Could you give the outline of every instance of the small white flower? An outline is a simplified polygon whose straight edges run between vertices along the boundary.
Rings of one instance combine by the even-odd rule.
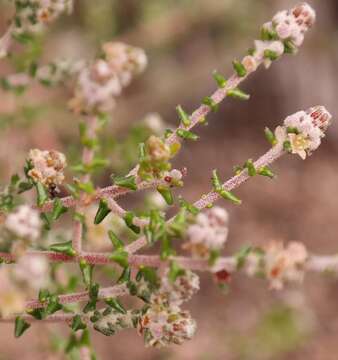
[[[277,58],[281,56],[284,52],[284,44],[280,41],[266,41],[256,40],[255,43],[255,58],[260,61],[264,60],[264,63],[267,68],[271,65],[272,61],[272,60],[266,57],[266,51],[269,51],[273,53],[276,57]]]
[[[130,83],[133,78],[144,70],[146,63],[146,57],[142,49],[132,47],[123,43],[117,43],[112,42],[106,43],[102,46],[104,55],[104,59],[98,59],[80,71],[75,88],[74,96],[69,103],[71,109],[76,113],[107,112],[111,111],[115,105],[115,98],[120,95],[122,89]]]
[[[37,290],[46,286],[48,282],[48,262],[45,257],[37,255],[33,256],[23,255],[25,256],[20,257],[17,263],[14,268],[13,273],[15,280],[22,284],[27,288],[31,288],[33,290]]]
[[[304,159],[321,145],[321,139],[325,136],[325,132],[328,126],[330,125],[332,117],[330,113],[322,106],[317,106],[313,108],[311,108],[307,111],[300,111],[287,117],[284,121],[283,126],[276,127],[275,134],[276,139],[279,144],[284,144],[287,140],[291,147],[291,153],[299,155],[303,160]]]
[[[40,217],[38,212],[27,205],[20,205],[16,211],[8,215],[4,224],[6,229],[19,238],[22,239],[28,240],[32,242],[36,241],[39,238],[41,229],[41,222]]]
[[[257,69],[258,65],[257,61],[255,57],[250,55],[248,55],[243,58],[242,63],[248,73],[254,72]]]
[[[218,251],[222,249],[227,239],[228,233],[228,214],[225,209],[218,207],[214,207],[203,213],[199,213],[196,218],[196,223],[190,226],[187,231],[188,243],[184,244],[184,248],[189,249],[195,257],[208,258],[210,254],[210,251]]]

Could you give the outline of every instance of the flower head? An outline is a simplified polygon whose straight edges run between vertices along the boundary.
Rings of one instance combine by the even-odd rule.
[[[277,143],[282,144],[293,154],[298,154],[303,159],[317,149],[321,143],[321,139],[325,136],[325,132],[330,124],[332,117],[330,113],[322,106],[318,106],[311,108],[307,111],[300,111],[286,118],[283,125],[276,128],[275,134]]]
[[[173,282],[169,277],[169,270],[167,269],[161,280],[161,284],[159,289],[155,292],[153,294],[151,298],[151,302],[161,304],[165,304],[168,306],[179,306],[184,302],[190,300],[195,293],[199,290],[199,278],[196,274],[189,270],[185,270],[183,274],[179,275]]]
[[[109,42],[102,45],[103,58],[98,59],[81,70],[78,77],[75,88],[74,95],[69,104],[71,109],[77,113],[92,113],[109,112],[115,107],[115,98],[120,95],[123,88],[130,84],[131,80],[137,75],[144,71],[147,63],[146,55],[142,49],[136,48],[120,42]]]
[[[65,155],[57,151],[52,150],[50,151],[45,151],[37,149],[32,149],[29,154],[29,161],[31,162],[32,168],[28,171],[28,175],[36,182],[40,182],[47,187],[54,185],[61,185],[65,178],[64,174],[64,170],[66,166],[66,160]]]
[[[191,340],[195,333],[196,329],[196,323],[194,319],[192,319],[188,311],[183,311],[177,308],[173,309],[156,305],[152,305],[148,309],[141,317],[138,324],[138,330],[139,334],[144,336],[144,341],[146,346],[160,347],[167,346],[171,344],[181,345],[185,340]]]
[[[315,21],[315,12],[308,4],[302,3],[291,9],[279,12],[273,17],[272,21],[265,23],[262,28],[261,35],[261,39],[255,41],[254,48],[250,53],[250,55],[244,58],[242,62],[247,72],[251,72],[255,70],[259,64],[263,62],[266,67],[269,67],[273,61],[278,59],[285,53],[295,53],[302,44],[303,43],[305,34],[314,23]]]
[[[208,258],[210,254],[210,251],[218,251],[222,249],[227,239],[228,233],[228,214],[225,209],[218,207],[214,207],[202,213],[199,213],[196,218],[196,223],[190,226],[187,231],[188,242],[184,246],[185,248],[190,250],[194,256],[202,258]]]
[[[278,290],[283,288],[284,283],[289,282],[299,282],[303,281],[304,275],[304,267],[308,257],[307,250],[303,244],[296,242],[291,242],[285,247],[282,242],[272,241],[263,250],[263,252],[253,252],[249,255],[247,263],[248,263],[246,270],[249,275],[263,274],[270,282],[270,288]]]
[[[14,235],[19,238],[30,242],[34,242],[39,238],[40,234],[41,226],[41,222],[40,217],[38,212],[27,205],[22,205],[17,208],[15,212],[9,214],[6,219],[4,225],[6,229]]]
[[[147,150],[147,154],[149,155],[151,162],[164,162],[170,159],[170,150],[168,146],[158,137],[151,135],[148,139],[146,143]]]

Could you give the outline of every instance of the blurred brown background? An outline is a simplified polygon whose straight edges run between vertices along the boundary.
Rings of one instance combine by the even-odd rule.
[[[175,106],[180,103],[189,111],[196,108],[204,96],[211,94],[215,87],[211,74],[215,68],[226,75],[231,73],[231,60],[242,55],[256,37],[260,26],[271,18],[276,11],[295,5],[297,1],[277,0],[82,0],[76,2],[75,14],[54,24],[44,42],[43,58],[47,61],[57,56],[90,58],[104,40],[119,39],[144,48],[149,56],[149,66],[145,74],[134,83],[119,100],[108,137],[123,138],[130,127],[148,112],[159,112],[170,126],[177,124]],[[268,284],[261,280],[250,280],[240,275],[233,276],[230,293],[223,295],[206,275],[202,275],[202,290],[187,306],[198,321],[198,331],[194,340],[182,346],[162,350],[144,349],[142,340],[132,331],[109,338],[94,333],[94,343],[100,360],[123,359],[247,360],[290,359],[329,360],[338,359],[338,283],[335,278],[308,274],[304,285],[275,293],[268,290]],[[209,189],[211,169],[218,168],[223,179],[232,175],[232,166],[261,155],[268,147],[263,134],[264,126],[275,128],[287,114],[319,104],[324,105],[337,116],[338,0],[311,0],[319,19],[296,57],[285,56],[268,70],[260,69],[241,87],[252,95],[249,102],[225,100],[218,113],[210,115],[208,127],[199,127],[200,142],[186,144],[177,162],[178,166],[186,166],[189,172],[183,193],[188,200],[193,200]],[[304,162],[297,157],[285,157],[272,167],[279,176],[273,181],[257,177],[235,192],[244,202],[239,208],[225,203],[231,215],[230,234],[225,253],[231,254],[243,244],[262,244],[273,239],[304,241],[309,251],[324,254],[337,252],[338,180],[338,124],[334,123],[320,149]],[[4,183],[14,171],[21,168],[27,152],[32,147],[60,149],[76,158],[78,151],[77,120],[66,111],[68,94],[62,87],[49,92],[37,86],[20,98],[1,92],[0,155],[1,178]],[[48,329],[55,329],[55,325],[44,327],[37,326],[18,341],[13,340],[11,325],[0,325],[0,360],[57,359],[57,355],[49,356],[44,352]],[[4,30],[11,11],[7,1],[1,1],[0,29]],[[11,69],[4,62],[0,70],[4,74]],[[109,180],[102,175],[97,181],[102,185]],[[65,326],[60,331],[69,332]]]

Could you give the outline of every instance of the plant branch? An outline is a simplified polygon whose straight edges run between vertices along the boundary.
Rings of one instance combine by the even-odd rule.
[[[258,168],[269,165],[282,156],[285,152],[281,145],[276,145],[265,154],[258,159],[254,164],[255,168],[259,169]],[[250,177],[246,169],[238,175],[236,175],[223,184],[222,188],[227,191],[231,191],[247,181]],[[192,205],[196,207],[201,210],[212,204],[221,197],[216,191],[212,191],[205,195],[204,195]],[[147,245],[147,240],[145,236],[143,236],[136,240],[126,247],[126,249],[130,254],[134,253],[143,247]],[[172,217],[168,222],[172,221],[173,219]]]

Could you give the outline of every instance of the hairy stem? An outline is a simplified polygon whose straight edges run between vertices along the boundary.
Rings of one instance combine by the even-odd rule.
[[[272,163],[279,158],[285,153],[281,145],[276,145],[265,154],[257,160],[254,164],[257,169],[263,166],[266,166]],[[226,182],[222,186],[224,190],[231,191],[247,181],[250,177],[246,169],[239,174],[233,177]],[[220,196],[217,192],[211,191],[207,195],[203,195],[200,199],[193,204],[200,210],[205,208],[220,198]],[[134,253],[143,247],[147,245],[147,240],[145,236],[143,236],[136,240],[126,247],[126,249],[130,254]],[[172,217],[169,221],[169,222],[173,220]]]

